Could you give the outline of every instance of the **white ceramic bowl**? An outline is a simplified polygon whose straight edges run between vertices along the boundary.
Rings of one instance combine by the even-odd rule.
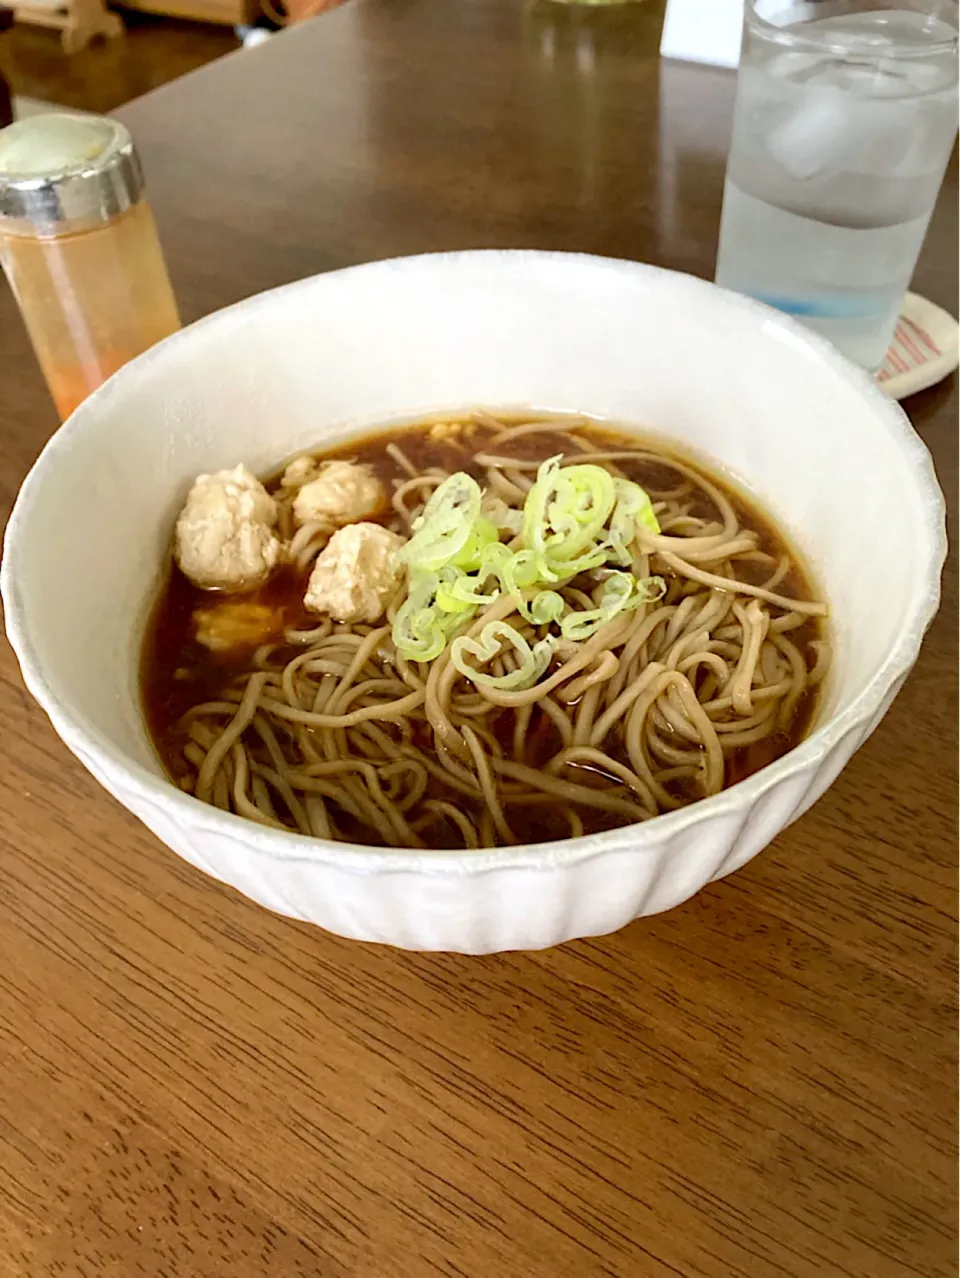
[[[928,454],[899,408],[829,346],[774,312],[695,279],[632,263],[561,254],[479,252],[386,261],[309,279],[241,303],[176,335],[127,367],[82,405],[50,442],[23,486],[7,531],[1,581],[7,629],[28,685],[63,739],[100,782],[180,856],[268,907],[347,936],[414,948],[481,952],[545,946],[618,928],[631,919],[675,906],[710,881],[739,868],[817,799],[880,720],[910,669],[936,607],[945,546],[942,499]],[[786,757],[720,795],[645,824],[573,840],[489,852],[399,852],[330,843],[267,830],[197,802],[167,781],[147,738],[139,707],[137,668],[142,629],[174,518],[193,475],[244,462],[263,472],[295,452],[397,417],[476,404],[577,410],[653,428],[713,457],[781,519],[807,554],[831,603],[836,659],[814,732]]]

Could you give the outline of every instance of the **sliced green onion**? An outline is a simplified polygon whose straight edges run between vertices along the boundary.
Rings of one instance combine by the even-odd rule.
[[[561,595],[556,592],[548,590],[541,590],[528,602],[521,598],[518,602],[518,609],[525,618],[536,625],[543,625],[560,621],[566,609],[566,605]]]
[[[481,514],[476,519],[463,547],[451,561],[453,566],[470,571],[480,569],[483,551],[490,545],[499,544],[499,532],[496,525]]]
[[[436,573],[421,573],[411,578],[407,597],[397,613],[392,630],[392,637],[399,652],[409,660],[429,662],[443,652],[453,631],[472,615],[473,609],[468,605],[461,610],[446,612],[436,605],[436,597],[440,583]]]
[[[499,579],[503,592],[518,599],[522,598],[522,591],[537,584],[539,579],[536,556],[529,550],[512,551],[504,544],[497,542],[486,547],[483,553],[480,573],[481,577],[493,575]]]
[[[555,641],[550,638],[538,641],[532,649],[523,636],[509,623],[502,621],[493,621],[484,626],[478,638],[462,636],[454,640],[451,646],[451,661],[459,672],[476,685],[506,691],[527,689],[536,683],[549,664],[552,657]],[[488,663],[498,656],[504,644],[510,645],[521,660],[518,668],[502,676],[491,675],[469,663],[466,658],[471,657],[481,665]]]
[[[488,593],[481,592],[479,588],[484,579],[479,575],[468,575],[460,569],[450,565],[440,570],[436,599],[437,606],[446,612],[461,613],[468,609],[494,602],[500,596],[498,589]]]
[[[523,534],[525,546],[536,555],[541,578],[554,582],[605,563],[605,525],[614,508],[616,500],[613,477],[601,467],[585,464],[560,468],[560,455],[543,463],[524,503]]]
[[[457,472],[444,481],[432,494],[422,514],[414,521],[412,537],[398,553],[398,558],[407,563],[413,571],[435,571],[453,561],[466,547],[480,514],[482,493],[475,479],[463,472]]]
[[[648,495],[638,484],[612,476],[600,466],[582,464],[561,468],[559,456],[542,463],[520,514],[489,494],[485,497],[476,481],[463,471],[452,475],[437,488],[413,526],[413,535],[397,555],[409,573],[408,597],[397,613],[393,628],[394,643],[406,658],[419,661],[432,661],[466,622],[503,593],[514,599],[519,613],[532,625],[558,625],[564,639],[584,640],[620,613],[661,596],[666,588],[660,577],[638,582],[631,572],[610,572],[604,581],[596,608],[571,612],[557,590],[541,588],[567,581],[581,573],[605,567],[612,560],[627,568],[639,524],[659,533],[659,526]],[[485,627],[479,639],[458,638],[450,655],[457,669],[475,683],[505,689],[531,686],[548,664],[556,640],[549,636],[532,647],[510,623],[499,621]],[[467,662],[468,655],[485,664],[498,653],[503,642],[510,643],[521,658],[521,668],[503,677],[490,676]],[[521,533],[523,546],[514,550],[499,541],[500,529]]]
[[[624,611],[628,611],[659,598],[665,593],[666,585],[662,578],[652,577],[638,581],[631,573],[611,572],[603,582],[599,603],[595,609],[571,612],[561,620],[560,627],[563,638],[573,641],[582,641],[590,637],[602,626]]]
[[[637,524],[641,524],[656,534],[660,534],[660,527],[648,495],[642,487],[634,482],[615,477],[614,484],[617,501],[610,523],[609,544],[614,557],[621,564],[628,565],[631,561],[629,548],[636,536]]]

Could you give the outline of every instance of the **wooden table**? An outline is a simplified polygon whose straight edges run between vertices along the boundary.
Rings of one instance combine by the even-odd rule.
[[[883,725],[817,807],[744,870],[669,914],[554,951],[473,959],[366,948],[272,916],[181,863],[103,794],[61,745],[23,690],[9,650],[3,650],[0,826],[0,1272],[7,1276],[374,1278],[662,1278],[892,1278],[955,1273],[955,1101],[956,581],[950,571],[945,603],[913,676]],[[433,249],[530,244],[640,258],[711,275],[734,83],[725,72],[659,64],[657,3],[593,12],[519,0],[355,0],[342,9],[141,100],[121,113],[139,138],[173,273],[187,319],[294,277],[371,258]],[[5,509],[55,420],[7,292],[0,293],[0,497]],[[956,309],[956,168],[950,171],[915,287]],[[953,499],[957,480],[957,399],[954,379],[907,405]]]

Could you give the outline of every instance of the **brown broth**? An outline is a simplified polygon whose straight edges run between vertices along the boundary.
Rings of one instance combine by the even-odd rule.
[[[253,647],[217,654],[197,642],[194,634],[193,611],[210,606],[217,596],[192,585],[174,564],[171,553],[166,576],[148,618],[142,648],[140,675],[142,706],[149,735],[168,774],[178,784],[190,771],[181,753],[188,737],[180,722],[187,711],[202,702],[217,699],[230,682],[249,668]],[[331,449],[315,451],[323,460],[344,459],[368,462],[389,492],[393,481],[409,476],[385,448],[397,443],[418,472],[437,466],[451,472],[463,469],[483,482],[485,469],[452,440],[431,437],[429,422],[374,432]],[[759,549],[775,556],[789,554],[793,567],[776,588],[781,594],[809,601],[815,597],[798,555],[769,516],[717,474],[677,449],[673,455],[704,474],[732,503],[743,527],[758,533]],[[678,477],[670,464],[671,452],[662,441],[592,423],[583,425],[578,417],[577,433],[601,450],[649,449],[663,456],[663,463],[644,460],[616,462],[624,474],[642,485],[662,488],[675,484]],[[729,754],[726,761],[726,786],[746,778],[789,751],[807,735],[816,710],[817,688],[803,694],[788,729]],[[275,637],[280,640],[284,628],[316,626],[317,618],[305,613],[301,604],[307,575],[285,566],[261,588],[243,599],[267,605],[275,613]],[[510,825],[523,841],[538,842],[570,834],[566,821],[545,805],[524,811],[517,804],[510,808]],[[541,767],[559,748],[559,734],[549,717],[535,707],[526,738],[526,762]],[[542,434],[519,438],[496,452],[522,460],[543,460],[565,450],[563,439]],[[588,834],[623,824],[622,819],[589,807],[579,811]],[[802,650],[807,642],[824,636],[824,621],[812,617],[789,635]],[[512,743],[513,711],[505,710],[491,717],[491,727],[503,745]],[[470,802],[432,779],[427,796],[451,800],[462,808]],[[368,828],[350,829],[348,819],[341,826],[352,840],[367,843],[381,842]],[[281,644],[270,664],[282,665],[302,649]],[[769,575],[769,566],[743,564],[743,580],[750,580],[749,569],[755,567],[757,584]],[[709,517],[716,514],[705,494],[696,513]],[[429,728],[414,743],[430,750]],[[265,482],[270,490],[278,488],[281,470]],[[392,510],[386,511],[380,522],[391,523]],[[561,419],[557,424],[562,431],[571,427]]]

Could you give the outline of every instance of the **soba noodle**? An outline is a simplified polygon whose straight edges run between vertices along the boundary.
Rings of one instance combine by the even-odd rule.
[[[660,533],[640,525],[629,548],[635,577],[662,576],[665,595],[618,614],[581,642],[557,638],[551,663],[532,687],[505,689],[471,682],[457,670],[449,645],[429,663],[410,660],[395,645],[390,628],[407,594],[404,583],[377,624],[340,624],[297,611],[305,571],[326,537],[309,523],[292,534],[291,493],[273,484],[293,566],[268,600],[282,598],[289,618],[282,636],[236,662],[208,662],[199,684],[191,667],[201,661],[183,620],[203,596],[180,580],[180,609],[161,597],[145,647],[144,686],[148,721],[161,754],[180,785],[198,798],[272,828],[394,847],[477,848],[564,837],[645,820],[718,792],[790,748],[803,735],[829,661],[822,602],[813,599],[794,555],[741,500],[686,460],[570,419],[510,420],[481,413],[365,441],[362,451],[390,488],[391,508],[383,522],[406,537],[428,498],[453,470],[467,470],[509,510],[519,511],[544,459],[562,452],[565,464],[590,463],[642,484],[653,503]],[[461,634],[476,640],[491,622],[507,620],[532,648],[550,628],[524,618],[514,597],[502,594],[470,617]],[[555,586],[567,606],[594,609],[600,587],[597,574],[582,574]],[[518,668],[518,654],[503,646],[488,665],[500,677]]]

